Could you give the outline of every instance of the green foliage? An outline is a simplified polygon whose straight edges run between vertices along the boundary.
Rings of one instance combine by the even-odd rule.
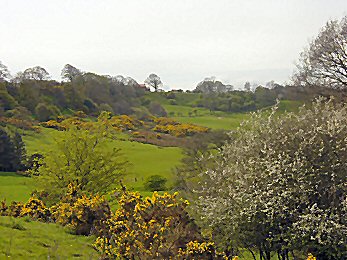
[[[51,105],[49,106],[43,103],[39,103],[35,108],[35,112],[39,121],[47,121],[47,120],[56,118],[60,113],[59,109],[55,106]]]
[[[167,181],[167,178],[164,177],[159,175],[152,175],[148,177],[145,182],[144,185],[146,189],[146,190],[153,191],[163,191],[167,189],[166,185]]]
[[[0,169],[5,170],[12,170],[14,167],[13,163],[12,163],[14,155],[14,151],[15,153],[13,142],[12,144],[11,139],[7,132],[1,128],[0,129]]]
[[[54,201],[58,199],[64,193],[66,188],[69,183],[73,183],[79,186],[81,190],[94,193],[105,193],[114,187],[119,179],[124,175],[126,162],[120,153],[120,149],[114,148],[110,150],[104,149],[108,142],[106,128],[103,124],[103,120],[101,117],[99,123],[95,125],[95,128],[90,130],[79,130],[73,126],[64,132],[61,138],[56,140],[56,150],[46,154],[42,161],[42,165],[35,174],[39,176],[37,178],[45,192],[50,196],[46,199]]]
[[[7,110],[14,109],[18,104],[16,100],[10,95],[6,89],[0,82],[0,105],[5,111]]]

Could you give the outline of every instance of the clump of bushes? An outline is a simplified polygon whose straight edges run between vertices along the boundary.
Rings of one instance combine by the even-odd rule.
[[[20,119],[9,117],[11,118],[5,117],[0,117],[0,125],[4,125],[9,124],[21,129],[26,130],[38,131],[37,127],[35,127],[33,122],[29,120],[24,119]]]
[[[127,115],[122,115],[118,116],[113,116],[110,120],[111,125],[116,129],[119,130],[123,131],[126,130],[133,130],[137,129],[142,126],[143,126],[143,122]]]
[[[73,230],[75,234],[80,235],[84,235],[97,234],[102,228],[102,223],[111,216],[111,212],[109,204],[103,196],[96,195],[94,196],[88,196],[84,194],[80,195],[77,186],[72,184],[69,184],[67,193],[58,204],[55,205],[51,208],[53,221],[60,224],[64,226],[69,226]]]
[[[167,189],[166,184],[168,179],[160,175],[152,175],[148,177],[145,182],[144,185],[147,190],[154,191],[163,191]]]
[[[12,201],[10,205],[7,206],[5,201],[1,201],[0,211],[0,215],[2,216],[23,217],[27,216],[34,220],[37,220],[45,222],[50,221],[51,212],[49,208],[47,208],[43,202],[37,198],[31,197],[28,201],[28,202],[24,204],[20,202]]]
[[[205,242],[191,241],[186,244],[186,245],[185,249],[180,248],[178,252],[177,258],[180,259],[187,259],[191,260],[196,259],[228,259],[224,254],[217,252],[214,242]],[[234,260],[238,260],[237,256],[232,259]]]
[[[157,132],[165,133],[178,137],[190,136],[195,134],[198,133],[204,133],[208,132],[209,129],[205,127],[195,125],[191,124],[174,124],[162,125],[158,124],[152,129]]]
[[[46,222],[50,220],[51,213],[50,209],[46,207],[44,203],[41,200],[31,197],[28,202],[21,207],[20,217],[28,216],[32,219],[34,220],[38,220]]]
[[[178,137],[190,136],[199,133],[207,133],[209,130],[209,128],[201,126],[193,125],[195,124],[180,123],[170,118],[163,117],[155,118],[155,117],[151,120],[156,124],[152,131],[169,134]]]
[[[188,202],[181,199],[177,198],[177,193],[171,195],[167,193],[160,195],[154,191],[152,197],[142,198],[139,193],[130,192],[123,190],[119,198],[119,207],[109,220],[105,221],[108,226],[107,231],[103,236],[99,236],[94,245],[104,258],[111,259],[164,259],[177,258],[179,252],[186,249],[186,244],[192,241],[201,240],[201,235],[198,228],[188,214],[186,210]],[[183,257],[180,259],[188,259]]]

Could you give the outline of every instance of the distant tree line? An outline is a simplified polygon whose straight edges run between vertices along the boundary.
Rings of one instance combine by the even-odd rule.
[[[283,86],[272,81],[266,84],[266,87],[260,85],[252,92],[250,82],[246,82],[244,90],[234,90],[231,85],[225,85],[221,82],[210,78],[208,78],[198,84],[192,93],[201,93],[200,100],[196,102],[196,107],[203,107],[213,111],[236,112],[242,112],[253,111],[275,105],[277,99],[308,101],[312,101],[319,96],[323,96],[327,97],[331,96],[335,96],[339,98],[343,98],[342,94],[343,90],[339,89],[328,88],[320,85],[308,85],[304,86],[300,85],[289,85]]]
[[[50,79],[48,72],[42,67],[37,66],[18,73],[12,78],[6,66],[0,63],[0,116],[7,114],[11,116],[18,114],[25,118],[28,118],[33,115],[40,121],[45,121],[54,118],[61,113],[70,110],[79,110],[89,114],[99,114],[99,111],[108,111],[117,114],[128,114],[133,112],[132,107],[139,105],[138,98],[144,94],[144,91],[135,80],[129,77],[118,76],[114,77],[94,74],[89,72],[83,72],[69,64],[65,65],[61,73],[63,81],[59,82]]]

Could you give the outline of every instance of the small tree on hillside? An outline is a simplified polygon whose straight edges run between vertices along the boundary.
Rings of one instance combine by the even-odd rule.
[[[15,169],[18,170],[23,170],[25,167],[26,153],[25,144],[22,139],[21,135],[17,132],[13,135],[12,141],[14,148],[14,153],[13,164]]]
[[[145,84],[149,87],[155,88],[154,89],[156,93],[160,87],[162,87],[163,84],[160,78],[160,77],[155,74],[150,74],[146,80],[145,79]]]
[[[66,192],[66,188],[70,182],[78,186],[84,192],[101,193],[103,194],[113,188],[124,174],[125,170],[126,160],[122,157],[120,149],[114,148],[109,148],[109,140],[107,137],[107,123],[105,120],[105,113],[101,113],[96,128],[88,131],[71,126],[68,130],[64,132],[62,137],[56,140],[56,149],[47,154],[40,162],[42,165],[36,174],[44,190],[48,195],[48,200],[55,201]]]

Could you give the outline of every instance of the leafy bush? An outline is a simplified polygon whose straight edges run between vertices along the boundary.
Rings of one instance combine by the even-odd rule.
[[[167,189],[166,184],[167,180],[168,179],[164,177],[159,175],[152,175],[148,177],[145,182],[144,185],[147,190],[154,191],[163,191]]]
[[[155,102],[151,102],[148,109],[151,114],[155,116],[165,117],[167,116],[167,112],[166,111],[160,104]]]
[[[37,198],[31,197],[28,201],[27,203],[23,204],[20,202],[12,201],[10,205],[8,206],[7,206],[5,201],[2,201],[0,207],[0,216],[24,217],[30,217],[30,219],[42,221],[46,222],[50,220],[51,213],[50,212],[49,208],[47,208],[43,202]]]
[[[59,109],[56,106],[52,105],[47,105],[44,103],[39,103],[35,108],[35,113],[37,117],[38,120],[42,122],[43,121],[47,121],[47,120],[56,118],[60,113]]]

